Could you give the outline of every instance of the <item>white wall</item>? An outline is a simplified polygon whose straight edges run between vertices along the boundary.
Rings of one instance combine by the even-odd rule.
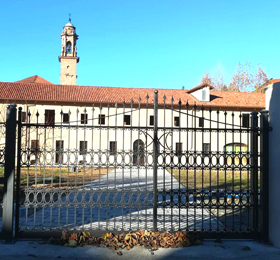
[[[269,197],[269,238],[273,245],[280,248],[280,204],[279,200],[280,178],[280,169],[279,165],[280,155],[280,105],[280,82],[272,85],[268,90],[267,94],[271,93],[271,99],[268,95],[268,105],[270,116],[270,127],[272,127],[272,130],[269,134]]]
[[[87,141],[87,150],[100,150],[104,151],[110,147],[110,141],[117,142],[117,150],[133,150],[133,143],[140,138],[148,146],[147,151],[152,153],[153,148],[152,144],[153,128],[150,124],[149,119],[154,113],[153,109],[142,108],[140,111],[134,108],[132,113],[130,108],[109,108],[105,106],[101,110],[99,106],[93,107],[80,107],[40,105],[30,106],[17,104],[24,109],[23,110],[31,113],[30,120],[33,124],[37,122],[36,112],[39,112],[38,122],[44,124],[44,118],[45,110],[55,110],[55,124],[61,125],[61,127],[55,128],[32,128],[22,135],[23,147],[30,148],[33,140],[38,140],[39,145],[39,149],[45,149],[49,151],[46,156],[47,163],[51,163],[55,153],[57,140],[62,140],[64,148],[72,151],[69,158],[71,163],[82,160],[91,161],[91,154],[85,155],[79,154],[80,142]],[[249,135],[245,132],[241,133],[237,132],[235,133],[222,131],[200,131],[199,122],[200,117],[205,118],[204,123],[204,128],[218,129],[230,129],[238,127],[241,122],[241,114],[246,112],[241,112],[221,111],[221,113],[198,110],[198,111],[181,109],[180,121],[181,131],[174,124],[174,118],[179,116],[179,112],[166,109],[159,109],[159,120],[158,124],[159,128],[167,128],[174,127],[173,134],[167,136],[168,130],[159,130],[159,136],[161,143],[172,150],[176,150],[176,143],[182,143],[182,151],[203,151],[203,143],[210,144],[210,151],[224,151],[224,145],[232,143],[240,143],[249,145]],[[95,128],[77,128],[75,125],[81,126],[81,113],[88,113],[88,122],[86,126],[94,126],[98,125],[98,118],[99,114],[106,114],[105,124],[102,130]],[[123,112],[131,116],[131,123],[134,129],[128,129],[124,132],[121,127],[117,131],[113,126],[123,126]],[[62,123],[62,117],[61,113],[68,113],[70,110],[70,125]],[[144,130],[144,132],[137,131],[137,126],[149,127],[149,130]],[[197,131],[183,130],[187,127],[192,128],[197,128]],[[212,157],[212,163],[216,164],[217,157]],[[222,165],[224,158],[222,155],[219,160]],[[32,155],[31,161],[35,159],[35,155]],[[27,159],[23,155],[23,161]],[[67,155],[64,153],[65,161]],[[161,145],[160,150],[164,150]],[[113,127],[109,129],[108,125]],[[148,135],[144,135],[146,131]]]
[[[273,88],[273,84],[271,84],[267,86],[265,90],[265,107],[266,105],[265,109],[268,110],[269,110],[269,106],[271,98]]]

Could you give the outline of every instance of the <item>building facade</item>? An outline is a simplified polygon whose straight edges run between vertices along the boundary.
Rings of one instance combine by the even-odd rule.
[[[57,163],[59,162],[58,152],[62,148],[70,153],[63,153],[64,161],[70,161],[74,164],[85,160],[89,161],[93,159],[88,151],[103,151],[103,157],[114,157],[118,151],[135,151],[146,150],[148,154],[153,151],[152,140],[155,122],[154,117],[154,99],[155,91],[158,91],[158,116],[157,125],[161,133],[161,146],[158,151],[168,149],[177,158],[181,151],[193,152],[198,151],[205,153],[211,151],[241,151],[246,152],[250,141],[246,132],[250,122],[250,112],[255,111],[260,111],[265,108],[265,93],[257,93],[214,91],[212,87],[206,84],[200,85],[189,90],[179,89],[145,89],[91,86],[76,86],[78,60],[76,47],[78,36],[70,18],[68,23],[63,27],[61,53],[59,60],[61,64],[60,85],[53,84],[38,76],[34,76],[17,82],[0,82],[0,102],[2,103],[1,120],[5,122],[5,105],[11,103],[16,103],[18,107],[22,107],[22,123],[29,125],[23,138],[26,149],[32,150],[30,162],[37,162],[39,151],[50,150],[49,157]],[[147,156],[132,160],[133,164],[141,162],[142,164],[153,158]],[[236,128],[244,128],[243,134],[233,132],[230,136],[223,133]],[[32,124],[39,124],[47,127],[33,128]],[[210,131],[215,128],[224,130]],[[4,143],[3,134],[0,143]]]

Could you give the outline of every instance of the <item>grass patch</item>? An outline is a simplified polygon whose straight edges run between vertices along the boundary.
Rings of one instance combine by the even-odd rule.
[[[21,168],[20,185],[20,203],[23,204],[25,200],[25,195],[24,191],[28,188],[50,190],[50,189],[59,190],[74,189],[81,188],[87,184],[91,183],[92,181],[96,180],[112,171],[112,168],[87,168],[79,167],[79,171],[75,172],[71,172],[69,168],[39,168],[31,167],[29,168]],[[3,195],[4,187],[0,183],[0,204],[3,200]],[[37,199],[40,200],[42,196],[41,194],[37,195]],[[46,194],[45,199],[49,199],[50,194]],[[57,193],[55,197],[52,198],[57,201]]]
[[[98,168],[79,167],[79,170],[76,172],[72,172],[67,168],[37,168],[31,167],[33,168],[21,168],[21,188],[24,189],[28,186],[29,187],[39,187],[43,186],[47,188],[51,188],[58,187],[62,189],[71,188],[79,188],[109,173],[113,169],[102,168],[98,169]]]
[[[221,171],[211,170],[186,170],[168,169],[169,172],[184,186],[188,189],[203,189],[214,190],[218,189],[229,190],[250,190],[250,171],[237,171],[227,170]],[[259,175],[258,185],[260,189],[260,173]]]

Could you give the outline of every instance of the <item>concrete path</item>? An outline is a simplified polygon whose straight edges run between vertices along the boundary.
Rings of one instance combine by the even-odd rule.
[[[54,201],[52,206],[47,206],[43,208],[31,209],[33,214],[27,213],[24,207],[21,208],[20,225],[20,229],[42,229],[57,228],[61,229],[70,228],[85,228],[91,230],[135,230],[144,229],[151,230],[153,227],[153,169],[117,169],[86,185],[82,188],[75,191],[67,191],[58,201]],[[164,208],[158,207],[158,230],[189,230],[202,228],[216,230],[218,223],[222,229],[222,226],[208,210],[196,209]],[[158,191],[184,189],[174,177],[167,170],[158,170]],[[178,197],[174,196],[174,203],[178,203]],[[182,197],[181,202],[186,202],[186,198]],[[170,197],[167,196],[166,201],[170,201]],[[159,196],[159,201],[162,201],[162,196]]]
[[[0,244],[0,259],[11,260],[15,260],[46,259],[50,260],[59,259],[80,260],[78,259],[86,260],[90,259],[99,260],[111,259],[134,260],[160,260],[158,259],[165,260],[165,259],[172,260],[184,259],[191,260],[200,260],[204,259],[211,260],[217,259],[238,260],[242,259],[251,260],[280,260],[280,249],[264,245],[257,242],[244,240],[232,241],[226,240],[221,244],[217,244],[212,241],[204,241],[202,245],[184,248],[170,249],[160,249],[151,253],[150,251],[141,247],[135,247],[131,250],[122,250],[122,256],[117,255],[117,251],[112,251],[106,248],[89,246],[73,248],[45,244],[41,241],[19,241],[14,244]]]

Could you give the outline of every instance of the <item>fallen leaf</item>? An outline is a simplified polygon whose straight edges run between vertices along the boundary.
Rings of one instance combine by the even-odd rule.
[[[131,238],[130,232],[129,235],[128,233],[125,237],[125,240],[130,240]]]
[[[90,237],[90,233],[88,232],[82,232],[82,235],[85,237]]]
[[[64,240],[68,240],[69,236],[69,235],[68,231],[62,231],[62,234],[61,239]]]
[[[135,246],[143,246],[150,250],[156,250],[160,247],[168,248],[170,247],[174,248],[187,246],[201,244],[201,241],[193,237],[189,236],[187,232],[178,231],[175,233],[170,233],[166,230],[164,233],[156,232],[145,230],[138,230],[140,231],[119,234],[115,235],[112,233],[104,233],[102,237],[93,237],[89,232],[71,233],[64,231],[63,230],[61,239],[55,243],[61,245],[66,245],[72,247],[78,246],[91,245],[101,246],[107,247],[112,250],[118,250],[126,248],[128,251]]]
[[[77,234],[76,233],[72,233],[69,238],[69,242],[71,240],[77,240]]]
[[[76,247],[77,245],[77,241],[75,240],[69,240],[68,245],[70,247]]]

